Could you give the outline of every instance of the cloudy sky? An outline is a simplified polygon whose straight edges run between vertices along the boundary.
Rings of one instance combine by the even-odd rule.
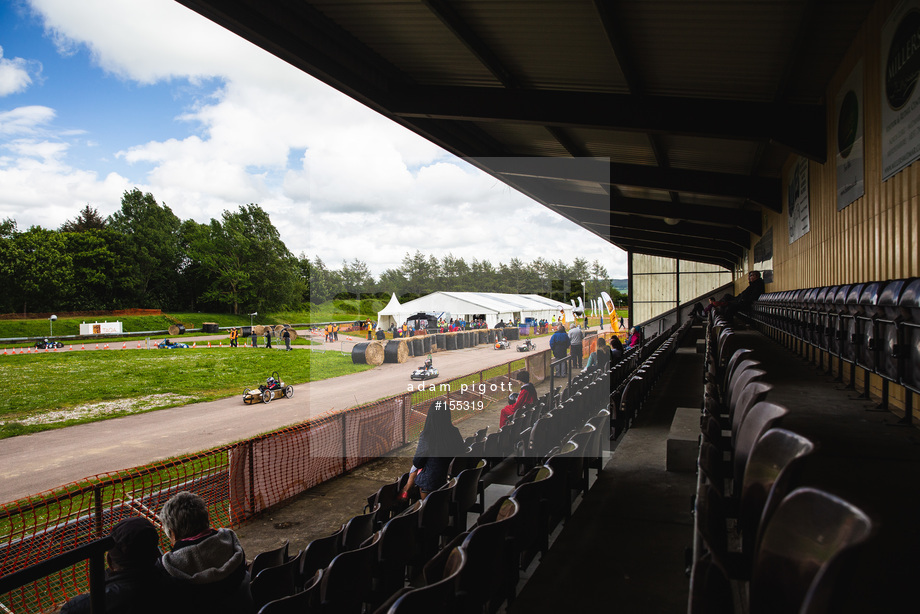
[[[118,209],[123,192],[136,187],[168,205],[181,218],[205,222],[249,202],[259,204],[269,213],[291,253],[321,257],[330,268],[359,257],[375,274],[399,265],[406,252],[505,262],[513,258],[600,259],[612,277],[626,277],[625,253],[468,165],[448,153],[171,0],[0,0],[0,219],[13,218],[22,230],[34,225],[56,229],[88,204],[106,216]]]

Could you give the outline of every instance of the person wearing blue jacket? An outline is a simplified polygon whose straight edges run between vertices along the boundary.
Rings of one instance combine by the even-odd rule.
[[[571,342],[569,337],[566,332],[564,324],[560,323],[557,328],[557,331],[550,337],[550,348],[553,355],[554,359],[566,358]],[[557,375],[566,375],[566,365],[563,363],[557,367]]]

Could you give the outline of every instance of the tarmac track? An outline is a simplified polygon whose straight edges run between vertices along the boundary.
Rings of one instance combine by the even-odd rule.
[[[421,357],[411,357],[404,364],[384,364],[367,371],[303,384],[295,384],[293,398],[249,405],[243,403],[240,395],[205,403],[199,403],[0,440],[0,503],[12,501],[96,475],[144,465],[191,452],[214,448],[297,423],[328,412],[344,410],[357,405],[407,391],[410,384],[419,385],[410,379],[410,373],[425,360]],[[518,342],[511,342],[510,350],[496,351],[490,345],[433,353],[433,360],[441,375],[427,384],[443,381],[523,357],[515,348]],[[323,349],[338,351],[347,337],[341,336],[339,343],[323,344]],[[548,349],[548,337],[535,339],[537,351]],[[305,351],[304,346],[293,346],[299,351]],[[194,341],[202,338],[187,338],[182,341]],[[231,351],[228,347],[216,351]]]

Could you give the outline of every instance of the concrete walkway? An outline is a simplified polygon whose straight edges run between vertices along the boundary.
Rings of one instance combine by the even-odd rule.
[[[368,371],[304,384],[296,384],[293,398],[274,401],[269,404],[244,405],[240,395],[211,402],[195,404],[0,440],[0,503],[8,502],[100,474],[143,465],[188,453],[213,448],[304,421],[315,416],[344,409],[408,391],[411,372],[424,361],[422,357],[410,357],[406,363],[381,365]],[[511,342],[511,350],[496,351],[489,345],[433,354],[434,363],[440,373],[439,379],[428,382],[444,381],[524,357],[514,349],[518,342]],[[345,336],[340,335],[339,342],[312,348],[340,351]],[[548,349],[548,337],[535,339],[537,351]],[[241,382],[241,389],[254,382]],[[296,346],[306,356],[307,348]]]

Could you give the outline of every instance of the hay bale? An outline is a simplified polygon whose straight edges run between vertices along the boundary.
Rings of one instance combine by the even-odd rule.
[[[219,324],[214,322],[206,322],[202,324],[202,330],[204,333],[213,334],[219,332]]]
[[[446,336],[445,346],[448,351],[458,349],[457,344],[457,333],[448,333],[444,335]]]
[[[168,331],[170,336],[174,336],[184,334],[186,330],[185,326],[181,324],[174,324],[168,327]]]
[[[387,342],[384,348],[384,363],[397,363],[401,364],[407,361],[409,354],[408,344],[403,339],[394,339]]]
[[[384,347],[378,342],[369,342],[359,343],[354,346],[352,350],[352,356],[353,364],[369,364],[375,366],[383,364],[384,360]]]
[[[446,345],[446,341],[447,333],[439,333],[435,335],[435,342],[434,344],[438,350],[445,350],[447,349]]]
[[[257,325],[252,327],[252,332],[260,336],[264,335],[266,328],[266,326],[262,325]]]

